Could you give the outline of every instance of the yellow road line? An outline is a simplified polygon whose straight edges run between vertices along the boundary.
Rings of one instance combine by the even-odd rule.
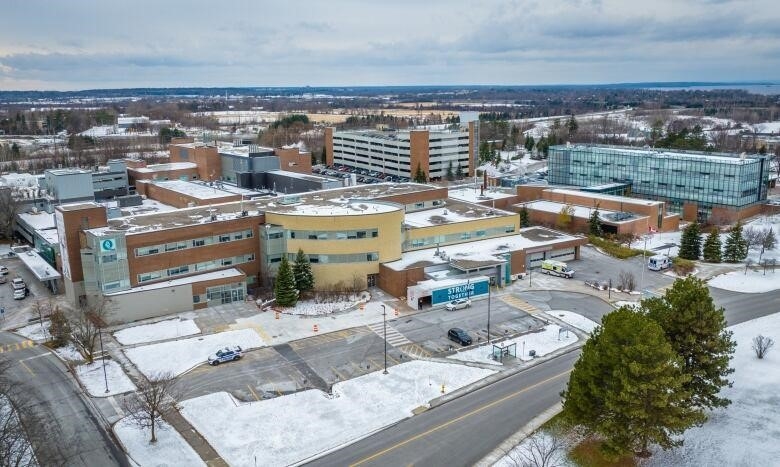
[[[258,402],[260,400],[258,396],[255,391],[254,391],[250,385],[247,385],[247,387],[252,394]]]
[[[395,364],[399,364],[399,362],[393,358],[391,357],[393,356],[389,355],[387,356],[388,360],[389,360]]]
[[[348,379],[349,378],[346,378],[338,371],[333,367],[330,367],[331,371],[338,377],[340,381],[344,381]]]
[[[31,376],[35,377],[36,376],[34,372],[32,371],[30,367],[26,365],[23,361],[19,361],[19,364],[25,368],[25,370],[29,372]]]
[[[368,462],[378,458],[398,448],[422,438],[451,425],[459,422],[464,419],[477,414],[533,389],[570,373],[573,370],[568,370],[534,384],[528,387],[505,396],[501,398],[477,408],[465,414],[441,424],[398,443],[372,455],[364,458],[350,465],[350,467],[354,467]]]
[[[376,363],[373,359],[369,358],[368,357],[368,361],[374,366],[378,368],[382,368],[383,366],[379,364]]]

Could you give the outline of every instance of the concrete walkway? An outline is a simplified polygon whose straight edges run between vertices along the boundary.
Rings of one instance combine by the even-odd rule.
[[[175,428],[206,464],[211,467],[227,467],[228,465],[219,455],[209,443],[194,428],[180,413],[177,409],[164,415],[165,421]]]

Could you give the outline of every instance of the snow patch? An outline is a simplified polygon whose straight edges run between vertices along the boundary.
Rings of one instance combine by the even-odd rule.
[[[201,333],[200,329],[193,320],[184,320],[178,318],[150,324],[141,325],[128,328],[118,331],[113,334],[117,341],[124,345],[128,345],[151,342],[186,336]]]
[[[136,390],[135,386],[116,361],[110,360],[105,360],[105,377],[103,370],[103,360],[87,364],[76,366],[76,375],[87,390],[90,395],[94,397],[106,397]],[[106,393],[106,379],[107,378],[109,391]]]

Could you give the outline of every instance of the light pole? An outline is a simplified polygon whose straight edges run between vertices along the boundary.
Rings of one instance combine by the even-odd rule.
[[[383,322],[384,344],[384,369],[383,374],[388,374],[387,367],[387,345],[386,322],[386,304],[381,304],[383,311]]]
[[[488,309],[487,322],[487,337],[488,343],[489,345],[491,341],[490,332],[490,323],[491,301],[491,288],[490,279],[488,279],[488,304],[487,311]]]
[[[99,339],[101,347],[102,360],[104,376],[105,384],[105,393],[109,393],[109,389],[108,385],[106,368],[105,363],[105,357],[106,357],[103,345],[102,332],[102,326],[98,327],[99,333]]]

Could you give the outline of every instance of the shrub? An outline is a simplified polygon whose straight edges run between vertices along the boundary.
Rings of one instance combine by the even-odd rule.
[[[693,261],[677,257],[673,259],[673,269],[675,273],[679,276],[686,276],[693,272],[695,266]]]
[[[592,244],[611,256],[621,259],[631,258],[635,256],[642,255],[642,249],[632,249],[612,241],[591,235],[588,236],[591,245]],[[653,252],[645,252],[646,257],[652,256]]]

